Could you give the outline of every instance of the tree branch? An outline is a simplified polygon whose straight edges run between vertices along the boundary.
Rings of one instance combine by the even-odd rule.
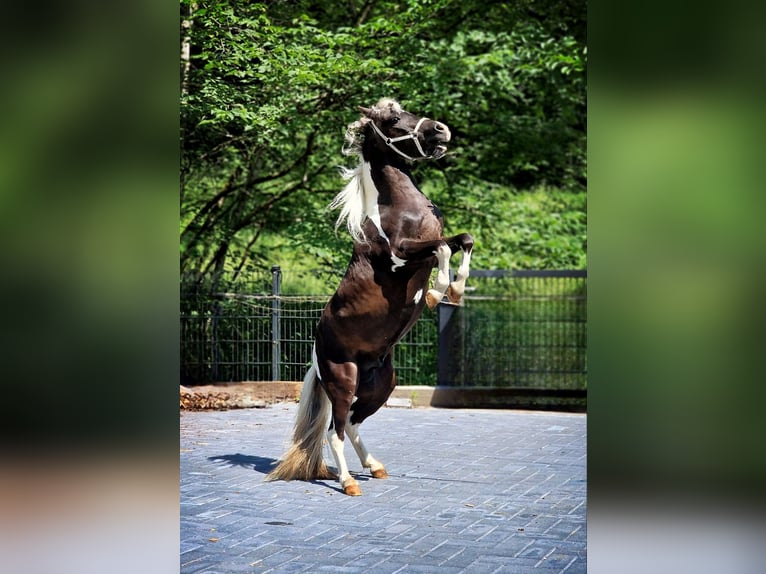
[[[359,13],[355,23],[355,27],[359,27],[366,21],[370,14],[370,13],[377,2],[377,0],[367,0]]]
[[[233,223],[212,258],[205,266],[203,273],[207,272],[213,264],[220,268],[234,236],[257,219],[262,216],[264,220],[263,225],[274,205],[304,187],[309,180],[315,177],[325,170],[326,166],[321,167],[312,173],[308,172],[308,159],[312,153],[316,132],[312,132],[308,137],[305,149],[301,156],[287,169],[282,171],[284,176],[303,162],[302,175],[299,179],[257,206],[246,216]],[[224,216],[233,212],[240,202],[234,201],[217,211],[212,211],[212,206],[207,210],[210,215],[206,219],[189,242],[188,247],[198,244],[205,232],[215,227],[216,223]],[[234,189],[244,188],[245,184],[231,185],[232,189],[225,193],[223,191],[216,195],[220,203]],[[193,221],[185,228],[184,233],[191,231]],[[259,178],[254,180],[264,182],[273,178]],[[187,258],[182,259],[182,271],[186,265]],[[211,206],[210,200],[205,207]],[[199,219],[195,215],[195,220]]]
[[[211,199],[207,201],[200,211],[196,214],[184,229],[181,234],[182,238],[192,231],[196,226],[201,218],[206,217],[216,206],[220,206],[226,197],[237,191],[282,178],[288,174],[301,164],[307,165],[307,160],[313,150],[316,132],[311,132],[308,137],[305,148],[302,154],[294,162],[284,169],[278,172],[261,177],[249,177],[243,182],[235,184],[234,180],[241,172],[241,168],[238,168],[230,177],[225,187]],[[214,220],[208,218],[201,227],[197,227],[198,234],[192,239],[192,243],[196,243],[199,238],[200,233],[204,231]],[[253,174],[254,170],[249,173]]]

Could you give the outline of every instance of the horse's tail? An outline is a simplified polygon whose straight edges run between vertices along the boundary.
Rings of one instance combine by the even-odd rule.
[[[291,445],[275,469],[266,476],[265,481],[282,480],[305,480],[338,478],[327,467],[323,459],[323,446],[331,405],[328,397],[318,383],[317,366],[313,362],[304,379]]]

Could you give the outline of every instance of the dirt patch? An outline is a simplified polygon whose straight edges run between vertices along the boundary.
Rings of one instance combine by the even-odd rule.
[[[180,386],[180,409],[192,411],[209,410],[225,410],[241,408],[262,408],[278,402],[294,402],[299,400],[302,382],[276,381],[259,382],[226,383],[191,387]]]
[[[300,398],[303,382],[279,381],[224,383],[199,386],[180,386],[180,409],[190,411],[213,410],[225,410],[241,408],[263,408],[276,403],[287,402],[297,402]],[[418,386],[405,386],[395,388],[386,405],[388,407],[410,408],[415,407],[427,407],[431,405],[434,387]]]

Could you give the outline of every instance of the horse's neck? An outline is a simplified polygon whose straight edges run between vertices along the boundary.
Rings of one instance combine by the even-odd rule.
[[[381,205],[394,206],[410,202],[413,198],[423,196],[415,184],[407,166],[399,162],[394,163],[387,161],[373,160],[369,162],[371,179],[377,193],[377,203]]]
[[[369,165],[368,175],[375,192],[369,194],[377,199],[374,203],[368,202],[366,209],[367,217],[377,229],[379,235],[387,240],[392,244],[403,238],[414,237],[421,237],[424,232],[423,223],[427,219],[428,234],[440,235],[441,221],[438,211],[432,203],[417,187],[408,171],[400,166],[383,163]],[[435,219],[429,219],[432,213]]]

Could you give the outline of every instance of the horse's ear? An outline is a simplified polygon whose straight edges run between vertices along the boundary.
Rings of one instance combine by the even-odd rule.
[[[373,110],[374,109],[364,107],[362,106],[358,106],[358,110],[364,115],[370,118],[373,118],[375,114]]]

